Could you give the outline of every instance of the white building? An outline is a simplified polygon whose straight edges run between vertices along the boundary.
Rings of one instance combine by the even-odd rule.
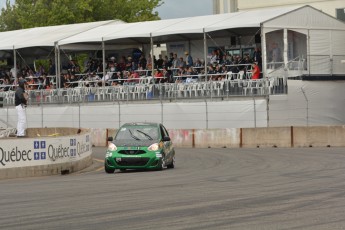
[[[238,11],[237,2],[239,1],[235,0],[213,0],[213,12],[214,14],[227,13],[234,12]]]
[[[267,0],[263,1],[243,0],[213,0],[213,5],[214,11],[213,9],[214,14],[234,12],[247,10],[260,9],[266,8],[279,7],[298,6],[309,5],[326,13],[341,20],[345,21],[345,0]]]

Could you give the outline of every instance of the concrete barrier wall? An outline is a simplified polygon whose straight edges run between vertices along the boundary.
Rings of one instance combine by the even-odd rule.
[[[117,129],[94,129],[90,130],[86,129],[66,128],[32,128],[27,130],[28,138],[14,138],[0,139],[0,179],[11,178],[35,176],[44,176],[79,171],[91,165],[92,163],[92,146],[107,146],[107,136],[115,136]],[[239,148],[276,147],[345,147],[345,126],[318,126],[316,127],[288,127],[254,128],[206,129],[170,129],[168,130],[175,147],[192,148]]]
[[[27,138],[5,138],[0,139],[0,179],[36,176],[44,176],[58,174],[69,173],[79,171],[91,165],[92,161],[91,131],[86,129],[64,128],[49,128],[39,129],[32,128],[27,130]]]
[[[291,128],[289,127],[274,127],[270,128],[250,128],[242,129],[242,147],[246,148],[265,147],[274,147],[272,146],[281,147],[291,147]]]
[[[322,147],[326,146],[337,147],[341,147],[345,146],[345,126],[327,126],[323,127],[298,127],[294,128],[294,147]]]
[[[235,148],[280,147],[325,147],[329,146],[336,147],[345,147],[345,126],[316,126],[314,127],[281,127],[259,128],[241,128],[219,129],[170,129],[168,130],[175,147],[192,148]],[[97,137],[93,138],[93,146],[106,146],[107,140],[107,136],[114,136],[116,132],[115,128],[107,130],[98,129],[93,131],[92,135]]]

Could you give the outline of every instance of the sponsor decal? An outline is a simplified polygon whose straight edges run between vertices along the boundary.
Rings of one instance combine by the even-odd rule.
[[[74,139],[70,139],[70,156],[73,158],[77,157],[76,156],[76,148],[77,142],[75,138]]]
[[[76,146],[76,139],[70,139],[70,146]]]
[[[22,150],[17,148],[19,147],[13,148],[11,151],[7,151],[0,147],[0,165],[5,166],[6,166],[7,163],[25,161],[32,161],[31,150],[25,151],[27,150]]]
[[[80,156],[85,153],[90,151],[90,143],[81,142],[77,142],[76,151],[78,155],[79,156]]]
[[[86,135],[78,140],[74,138],[69,139],[69,145],[58,144],[50,144],[45,140],[35,140],[31,142],[32,146],[29,150],[27,148],[18,146],[11,149],[6,148],[0,146],[0,168],[5,167],[14,163],[19,162],[41,161],[48,160],[55,161],[59,159],[68,158],[74,158],[82,156],[82,155],[91,151],[90,135]]]
[[[77,153],[76,155],[76,149],[70,149],[70,156],[72,157],[76,157]]]
[[[46,160],[46,141],[34,141],[34,151],[35,149],[34,156],[34,160]]]
[[[63,147],[61,143],[58,147],[52,146],[54,145],[49,145],[48,148],[48,157],[53,161],[67,157],[70,157],[69,151],[69,147]]]

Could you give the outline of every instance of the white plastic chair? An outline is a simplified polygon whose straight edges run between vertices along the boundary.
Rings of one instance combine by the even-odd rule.
[[[106,88],[102,88],[104,87],[100,88],[97,88],[97,90],[94,96],[95,96],[95,100],[102,101],[100,100],[105,100],[106,90],[107,92]]]

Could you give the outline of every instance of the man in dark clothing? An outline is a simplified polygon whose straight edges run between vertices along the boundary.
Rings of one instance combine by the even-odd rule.
[[[25,91],[25,86],[24,86],[26,81],[24,79],[20,79],[18,83],[19,84],[17,89],[15,93],[15,104],[18,117],[17,128],[17,137],[23,137],[25,136],[26,120],[26,115],[25,111],[27,104],[27,95]]]

